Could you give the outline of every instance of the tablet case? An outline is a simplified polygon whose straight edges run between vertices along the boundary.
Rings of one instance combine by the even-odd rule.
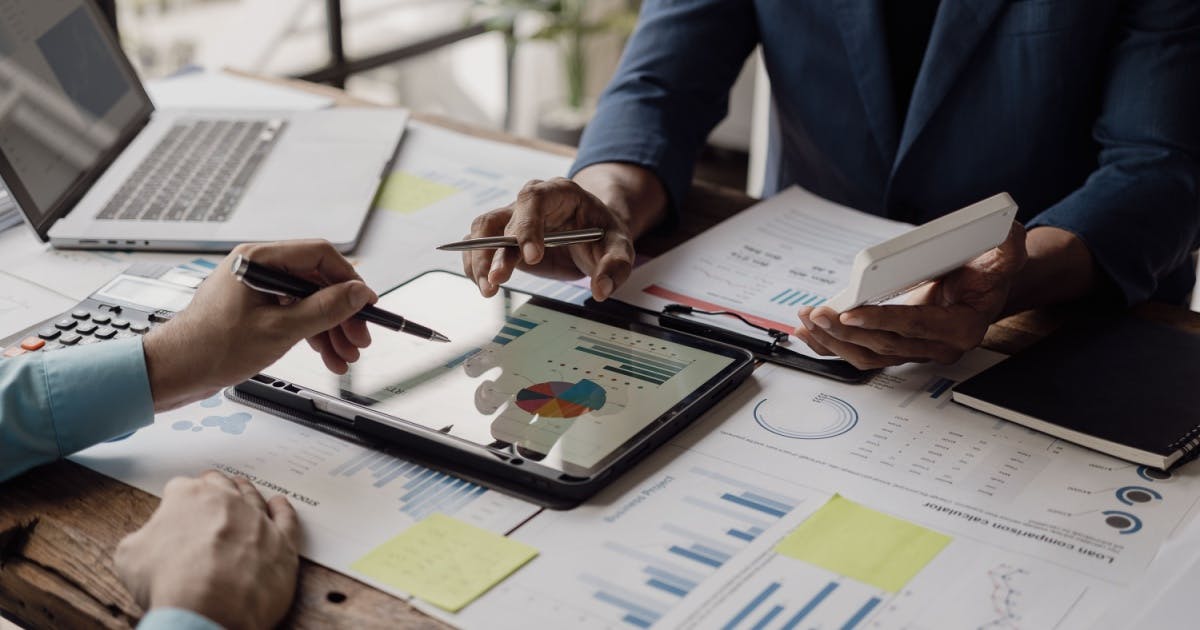
[[[1200,335],[1158,324],[1129,314],[1095,320],[1057,332],[1043,341],[958,385],[952,395],[954,401],[1114,456],[1164,470],[1196,453],[1200,440]]]

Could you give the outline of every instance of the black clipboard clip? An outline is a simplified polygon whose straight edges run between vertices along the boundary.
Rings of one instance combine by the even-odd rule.
[[[788,332],[755,324],[742,315],[732,311],[706,311],[682,304],[667,304],[658,317],[660,326],[742,348],[749,351],[761,360],[812,373],[843,382],[862,383],[878,370],[860,370],[845,361],[817,359],[795,352],[783,346],[789,336]],[[742,334],[717,325],[710,325],[682,315],[725,316],[734,317],[746,325],[763,332],[771,341]]]

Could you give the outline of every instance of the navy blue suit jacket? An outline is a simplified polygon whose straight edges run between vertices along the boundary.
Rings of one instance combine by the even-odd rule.
[[[900,121],[893,99],[881,0],[646,0],[638,28],[586,134],[574,170],[602,161],[634,162],[656,172],[676,207],[689,186],[694,160],[713,126],[725,115],[729,89],[749,53],[760,43],[772,84],[777,134],[773,150],[777,176],[768,181],[768,194],[794,182],[826,198],[874,214],[920,223],[1003,190],[1013,195],[1028,226],[1054,225],[1079,235],[1128,302],[1182,298],[1195,282],[1190,253],[1200,247],[1200,0],[942,0],[906,118]]]

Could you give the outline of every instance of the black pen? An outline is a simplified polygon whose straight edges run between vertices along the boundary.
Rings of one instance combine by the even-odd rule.
[[[255,263],[240,255],[233,262],[232,273],[242,283],[253,290],[282,297],[301,299],[308,297],[322,289],[319,285],[263,265]],[[450,342],[449,338],[434,330],[407,320],[403,317],[369,304],[354,315],[358,318],[397,331],[402,332],[433,341]]]

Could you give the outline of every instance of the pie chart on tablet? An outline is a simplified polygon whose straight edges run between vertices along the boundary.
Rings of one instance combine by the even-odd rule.
[[[606,392],[601,386],[586,378],[576,383],[553,381],[541,383],[520,390],[517,394],[515,402],[517,406],[529,413],[543,417],[573,418],[603,407],[606,401]]]

